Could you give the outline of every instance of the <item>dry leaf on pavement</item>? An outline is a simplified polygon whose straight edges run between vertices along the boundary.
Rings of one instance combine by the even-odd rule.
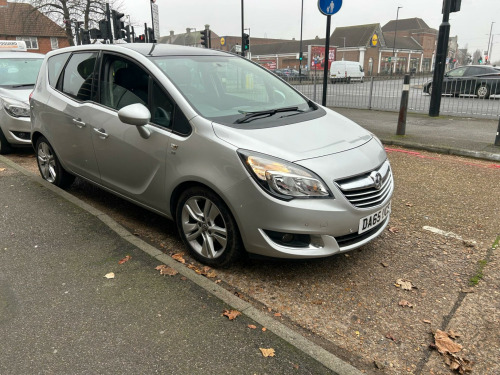
[[[403,279],[397,279],[396,282],[395,286],[397,287],[401,287],[401,289],[406,290],[410,290],[414,287],[411,282],[411,281]]]
[[[0,168],[0,172],[2,172],[6,170],[5,168]]]
[[[241,315],[241,312],[240,312],[236,310],[226,310],[228,309],[224,310],[223,315],[228,317],[230,321],[236,319],[237,316]]]
[[[413,308],[415,306],[409,302],[405,300],[401,300],[399,303],[400,306],[405,307]]]
[[[269,349],[263,348],[259,348],[262,353],[263,356],[266,357],[273,357],[275,356],[275,352],[274,349],[270,348]]]
[[[128,255],[126,256],[117,263],[120,264],[120,265],[128,261],[132,258],[130,255]]]
[[[255,325],[249,324],[247,327],[251,329],[256,329],[257,327]]]
[[[454,353],[458,353],[462,349],[462,345],[454,342],[450,339],[451,334],[437,329],[434,335],[435,344],[431,346],[437,349],[445,358],[445,363],[449,366],[451,370],[457,370],[461,375],[472,370],[472,363],[471,361],[459,356]],[[451,331],[454,336],[457,335]]]
[[[173,276],[179,273],[174,269],[163,264],[156,267],[155,266],[155,270],[159,270],[161,275],[166,275]]]
[[[175,260],[183,264],[185,264],[185,259],[183,257],[184,253],[175,253],[177,254],[173,254],[172,257]]]
[[[398,228],[396,227],[389,227],[389,228],[388,230],[392,233],[394,234],[399,232]]]
[[[115,274],[112,272],[108,273],[104,276],[104,277],[108,279],[112,279],[115,278]]]

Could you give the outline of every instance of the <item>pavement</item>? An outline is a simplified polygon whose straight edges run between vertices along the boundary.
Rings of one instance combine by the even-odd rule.
[[[126,230],[107,215],[48,183],[4,157],[0,158],[0,375],[36,373],[64,374],[113,373],[216,374],[360,374],[358,370],[310,340],[276,320],[268,311],[257,308],[205,277],[179,263]],[[497,121],[448,117],[431,118],[420,115],[407,115],[406,136],[395,136],[398,113],[348,109],[335,109],[376,134],[385,144],[500,161],[500,147],[494,145]],[[162,275],[155,268],[162,263],[178,272],[175,276]],[[242,314],[232,321],[222,314],[226,310],[237,310]],[[260,349],[274,349],[274,356],[265,357]],[[129,261],[118,264],[129,255]]]

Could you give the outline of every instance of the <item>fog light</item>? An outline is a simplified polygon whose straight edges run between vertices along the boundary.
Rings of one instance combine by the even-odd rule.
[[[282,242],[287,243],[291,242],[292,240],[293,242],[294,237],[295,236],[289,233],[287,233],[282,236]]]

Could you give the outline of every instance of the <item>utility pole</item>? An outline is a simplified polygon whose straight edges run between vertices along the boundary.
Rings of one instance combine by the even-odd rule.
[[[395,26],[395,30],[393,43],[393,47],[392,58],[394,61],[394,65],[395,66],[391,67],[391,76],[394,70],[395,73],[396,68],[396,64],[395,49],[396,43],[397,29],[399,13],[399,9],[403,7],[402,6],[398,6],[397,11],[397,16]]]
[[[447,54],[450,29],[449,16],[450,12],[457,12],[460,10],[461,0],[443,0],[443,20],[440,26],[439,30],[435,66],[433,74],[431,100],[429,110],[429,116],[434,117],[439,116],[441,100],[443,79],[444,75]]]
[[[245,56],[244,46],[245,42],[244,29],[244,0],[241,0],[241,36],[242,34],[241,41],[241,56]]]
[[[490,61],[490,56],[491,52],[490,51],[492,43],[492,34],[493,24],[496,22],[492,22],[491,24],[489,38],[487,51],[488,57],[488,61]]]
[[[303,22],[303,0],[302,0],[301,5],[301,22],[300,35],[299,54],[299,82],[301,78],[301,71],[303,58],[302,47],[302,40]]]

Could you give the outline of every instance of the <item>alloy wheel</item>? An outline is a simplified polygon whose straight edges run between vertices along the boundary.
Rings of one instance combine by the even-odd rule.
[[[193,249],[195,251],[204,258],[213,259],[220,257],[226,249],[228,241],[228,233],[226,223],[219,209],[212,201],[205,197],[199,196],[193,196],[186,201],[182,210],[182,230],[186,239]]]
[[[44,142],[40,142],[38,146],[37,153],[37,160],[42,177],[50,183],[54,183],[57,177],[56,168],[56,163],[55,156],[52,149],[48,144]]]

